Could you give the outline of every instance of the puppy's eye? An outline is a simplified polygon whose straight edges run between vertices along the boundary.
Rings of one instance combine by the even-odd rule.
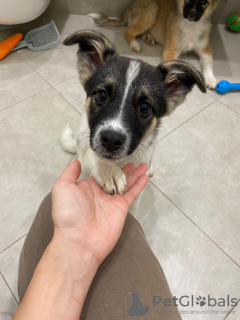
[[[202,0],[201,3],[202,6],[204,6],[208,4],[208,1],[206,0]]]
[[[152,111],[152,109],[151,105],[145,102],[141,104],[139,108],[140,113],[144,116],[145,116],[149,115]]]
[[[106,91],[104,90],[99,90],[96,94],[96,101],[99,103],[103,103],[107,101],[108,95]]]

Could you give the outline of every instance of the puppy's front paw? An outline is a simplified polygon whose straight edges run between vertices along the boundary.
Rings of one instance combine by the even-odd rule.
[[[217,81],[216,80],[216,79],[212,73],[211,73],[204,74],[204,77],[206,85],[209,89],[213,89],[212,90],[216,88]]]
[[[143,36],[141,37],[144,42],[148,45],[150,46],[154,46],[155,45],[155,41],[153,37],[152,38],[151,34],[147,33],[148,34],[143,34]]]
[[[141,49],[140,46],[140,44],[135,40],[133,40],[130,44],[131,49],[135,52],[139,53]]]
[[[126,177],[119,167],[115,166],[110,168],[109,167],[94,173],[93,175],[99,186],[103,188],[104,191],[110,194],[117,194],[115,193],[121,194],[123,193],[125,189],[127,184]]]
[[[154,168],[152,162],[151,162],[148,169],[146,174],[150,177],[153,177],[154,173]]]

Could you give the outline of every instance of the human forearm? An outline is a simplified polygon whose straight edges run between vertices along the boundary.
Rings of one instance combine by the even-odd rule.
[[[83,304],[88,290],[99,265],[94,256],[86,250],[78,245],[73,244],[58,237],[54,237],[44,253],[34,273],[33,277],[26,293],[15,315],[14,320],[30,319],[34,320],[41,319],[47,320],[69,319],[79,319]]]
[[[119,238],[130,206],[147,184],[148,178],[145,174],[148,168],[144,163],[137,168],[132,163],[122,169],[127,178],[127,189],[123,196],[118,195],[108,195],[100,188],[92,177],[78,181],[81,170],[80,162],[75,160],[66,168],[52,189],[52,215],[55,233],[53,239],[45,251],[38,265],[25,295],[13,320],[78,320],[89,288],[96,272],[102,261],[109,255]]]

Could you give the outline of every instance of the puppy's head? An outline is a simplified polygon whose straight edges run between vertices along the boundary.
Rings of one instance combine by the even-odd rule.
[[[112,45],[103,35],[93,31],[80,31],[70,36],[64,41],[65,45],[79,44],[78,59],[78,68],[81,82],[87,94],[86,109],[90,131],[90,145],[100,158],[108,161],[117,162],[134,152],[141,142],[159,126],[161,117],[170,114],[176,107],[182,103],[187,94],[196,83],[202,92],[206,91],[203,76],[189,64],[178,61],[173,61],[154,67],[141,61],[119,56]]]
[[[178,6],[180,11],[185,19],[196,22],[200,20],[203,16],[206,17],[210,17],[212,13],[217,5],[217,0],[178,0]]]

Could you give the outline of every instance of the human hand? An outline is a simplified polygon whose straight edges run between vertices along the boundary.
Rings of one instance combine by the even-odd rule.
[[[87,250],[90,253],[95,256],[99,266],[112,250],[116,244],[121,234],[129,208],[133,202],[139,195],[146,185],[149,177],[145,174],[148,168],[147,164],[141,164],[138,168],[133,164],[129,164],[122,169],[127,178],[127,188],[123,195],[110,195],[105,193],[98,185],[92,177],[76,182],[80,175],[81,171],[81,166],[79,160],[74,160],[64,171],[59,179],[54,185],[52,189],[52,213],[54,225],[54,238],[66,243],[71,247]]]

